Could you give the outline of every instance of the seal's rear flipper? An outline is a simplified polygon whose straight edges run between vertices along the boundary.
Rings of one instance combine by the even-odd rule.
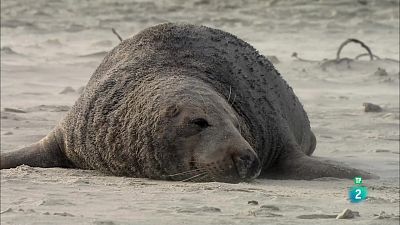
[[[60,148],[60,146],[57,141],[56,135],[58,134],[54,131],[48,135],[44,138],[38,142],[26,147],[16,151],[1,154],[1,163],[0,165],[1,169],[5,169],[12,168],[16,167],[20,165],[26,165],[36,167],[73,167],[71,162],[67,159]]]
[[[351,179],[357,176],[360,176],[364,179],[378,179],[379,177],[373,174],[360,170],[353,168],[340,165],[325,161],[299,153],[289,156],[283,158],[279,160],[275,166],[269,169],[266,169],[261,177],[275,179],[288,179],[309,180],[324,177],[346,178]]]

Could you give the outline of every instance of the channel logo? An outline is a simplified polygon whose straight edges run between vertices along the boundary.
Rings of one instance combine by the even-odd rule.
[[[363,201],[366,200],[368,193],[368,191],[366,187],[364,186],[362,186],[362,177],[358,177],[360,176],[353,178],[355,186],[350,187],[349,192],[349,196],[350,202],[354,203],[358,203]]]

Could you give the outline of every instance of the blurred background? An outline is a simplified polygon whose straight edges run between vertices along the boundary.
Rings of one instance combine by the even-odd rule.
[[[319,60],[323,58],[334,57],[334,53],[341,42],[348,38],[358,38],[369,44],[376,54],[399,59],[399,37],[399,0],[229,0],[161,0],[157,1],[143,0],[65,0],[1,0],[1,39],[2,55],[13,52],[29,57],[24,60],[25,64],[86,62],[88,60],[73,57],[108,51],[120,41],[111,33],[111,28],[115,28],[123,38],[127,38],[147,27],[164,22],[181,22],[201,24],[225,30],[234,34],[249,42],[262,52],[269,55],[276,55],[289,59],[292,53],[301,50],[300,54],[307,58]],[[10,63],[9,57],[3,57],[4,63]],[[351,47],[345,51],[351,52]],[[359,49],[354,50],[359,53]]]

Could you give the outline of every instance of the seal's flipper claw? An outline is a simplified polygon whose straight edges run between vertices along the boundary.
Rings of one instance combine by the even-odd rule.
[[[267,169],[262,177],[276,179],[288,179],[309,180],[324,177],[328,177],[343,178],[352,179],[357,176],[360,176],[364,179],[379,179],[378,176],[365,171],[353,168],[340,165],[336,163],[324,161],[317,158],[304,155],[301,155],[297,157],[287,157],[279,161],[273,168]]]

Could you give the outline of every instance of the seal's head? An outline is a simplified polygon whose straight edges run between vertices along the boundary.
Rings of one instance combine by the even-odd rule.
[[[162,178],[175,180],[200,182],[205,181],[213,181],[234,183],[251,180],[258,176],[261,170],[260,160],[252,147],[242,134],[246,132],[246,127],[226,99],[211,87],[200,80],[190,79],[183,79],[163,86],[163,95],[159,100],[163,102],[159,124],[159,148],[155,152],[158,163],[163,170]]]

